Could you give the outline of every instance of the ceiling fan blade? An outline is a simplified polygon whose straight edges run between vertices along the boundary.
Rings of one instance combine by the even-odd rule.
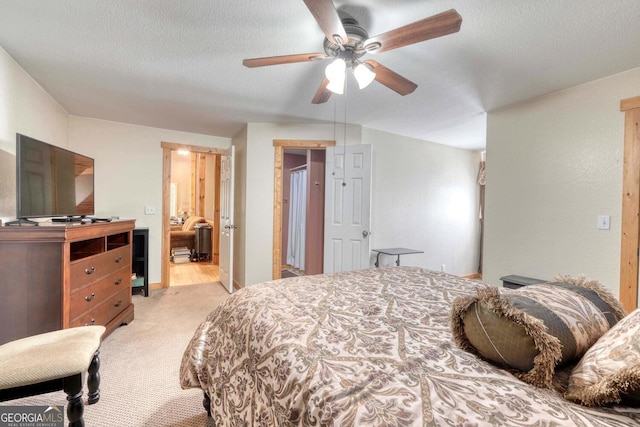
[[[304,2],[320,26],[328,40],[337,44],[346,44],[348,41],[348,37],[332,0],[304,0]],[[337,35],[341,39],[339,40],[335,39]]]
[[[417,88],[417,84],[414,83],[384,66],[373,60],[366,60],[365,62],[371,66],[376,75],[375,80],[393,90],[403,96],[412,93]]]
[[[321,83],[312,101],[312,104],[317,104],[326,103],[329,99],[332,92],[327,89],[327,85],[329,84],[329,80],[325,77]]]
[[[309,53],[305,54],[300,54],[277,56],[258,58],[247,59],[243,60],[243,65],[250,68],[256,67],[267,66],[291,63],[314,61],[323,59],[327,57],[327,55],[323,53]]]
[[[454,33],[459,31],[462,23],[462,18],[455,9],[452,9],[441,13],[390,31],[371,38],[364,42],[365,49],[369,52],[374,53],[379,53],[412,44]]]

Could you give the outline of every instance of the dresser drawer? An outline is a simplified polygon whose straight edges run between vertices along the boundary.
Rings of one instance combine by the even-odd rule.
[[[98,325],[105,325],[131,304],[131,291],[129,287],[121,289],[118,293],[106,298],[107,299],[94,307],[94,309],[79,316],[71,321],[70,327],[82,326],[95,324]]]
[[[98,281],[73,292],[71,296],[70,313],[70,318],[73,319],[85,312],[93,309],[104,301],[113,294],[130,285],[131,279],[131,274],[129,268],[125,267],[114,273]]]
[[[72,262],[70,266],[70,272],[71,290],[79,289],[88,284],[92,283],[109,274],[126,266],[130,266],[130,246],[126,245],[100,254]]]

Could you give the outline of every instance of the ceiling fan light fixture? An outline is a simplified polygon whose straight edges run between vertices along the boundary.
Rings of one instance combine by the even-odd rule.
[[[364,89],[375,79],[376,75],[373,71],[368,64],[363,63],[359,63],[354,69],[354,76],[357,82],[360,89]]]
[[[346,68],[346,62],[342,58],[338,58],[331,62],[325,69],[325,75],[329,81],[340,80],[344,81]]]
[[[343,94],[344,90],[344,86],[346,75],[346,62],[342,58],[338,58],[325,67],[325,75],[329,82],[326,88],[332,92],[338,94]]]
[[[344,87],[345,79],[344,77],[342,78],[337,78],[333,80],[329,80],[329,82],[326,87],[326,89],[334,93],[341,95],[344,93]]]

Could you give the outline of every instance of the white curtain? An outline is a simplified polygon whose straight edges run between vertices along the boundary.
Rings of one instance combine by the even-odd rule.
[[[306,225],[306,211],[307,171],[304,169],[291,172],[289,207],[289,221],[287,253],[287,264],[304,271],[305,265],[305,247]]]
[[[484,225],[485,196],[486,174],[486,163],[483,159],[480,164],[477,180],[477,182],[480,187],[480,205],[479,209],[480,231],[479,256],[478,273],[482,274],[483,256]]]

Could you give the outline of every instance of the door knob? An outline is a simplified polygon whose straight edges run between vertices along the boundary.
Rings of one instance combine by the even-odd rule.
[[[369,231],[365,230],[363,230],[362,234],[364,238],[368,237],[371,233]]]

